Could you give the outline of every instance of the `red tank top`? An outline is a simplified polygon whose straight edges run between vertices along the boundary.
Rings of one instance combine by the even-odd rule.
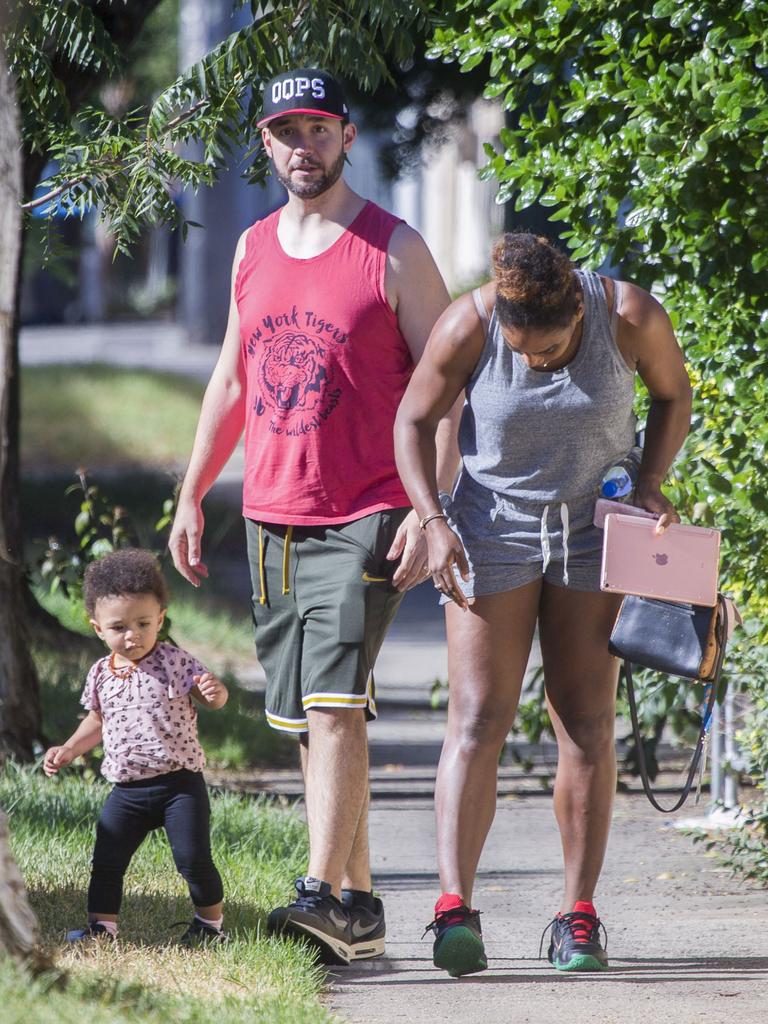
[[[344,522],[384,509],[410,505],[395,467],[393,437],[394,417],[413,369],[413,362],[383,288],[389,239],[400,220],[369,201],[340,238],[321,254],[304,260],[286,255],[277,238],[279,210],[250,228],[235,285],[247,382],[243,513],[247,518],[280,524],[314,525]]]

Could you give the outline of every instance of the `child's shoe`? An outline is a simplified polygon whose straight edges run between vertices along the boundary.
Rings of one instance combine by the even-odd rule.
[[[89,922],[85,928],[71,930],[66,933],[65,941],[69,943],[78,943],[91,940],[99,940],[113,942],[115,938],[109,930],[101,922]]]
[[[207,924],[199,918],[195,916],[179,939],[179,944],[191,948],[199,948],[227,942],[227,936],[224,931]]]

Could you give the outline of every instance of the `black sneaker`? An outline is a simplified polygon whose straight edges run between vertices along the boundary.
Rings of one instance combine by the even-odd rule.
[[[198,948],[225,943],[227,939],[226,933],[207,924],[195,915],[179,939],[179,944],[190,948]]]
[[[270,913],[267,923],[268,933],[287,935],[308,940],[319,952],[321,962],[327,965],[342,966],[348,965],[353,956],[350,917],[340,901],[332,895],[330,884],[308,876],[296,880],[295,885],[298,895],[297,900],[285,907],[277,908]]]
[[[435,919],[426,928],[424,934],[428,931],[432,931],[436,937],[433,946],[433,961],[436,967],[446,970],[452,978],[483,971],[488,965],[483,943],[478,911],[469,909],[459,897],[452,894],[443,894],[435,905]]]
[[[548,953],[548,958],[555,968],[561,971],[598,971],[609,967],[605,948],[600,944],[600,931],[601,927],[607,944],[607,934],[591,903],[586,901],[577,901],[572,912],[557,915],[542,933],[542,944],[547,931],[551,928],[551,938]]]
[[[358,960],[376,957],[384,954],[386,929],[383,904],[380,898],[371,896],[374,906],[370,907],[367,902],[356,899],[354,892],[349,890],[342,890],[342,904],[349,915],[351,932],[351,959]]]
[[[92,940],[102,940],[110,942],[114,942],[114,937],[103,924],[96,922],[89,922],[85,928],[71,930],[66,933],[65,941],[69,943],[77,943]]]

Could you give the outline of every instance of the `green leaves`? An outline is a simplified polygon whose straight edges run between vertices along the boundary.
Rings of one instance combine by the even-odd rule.
[[[71,111],[64,83],[74,68],[90,76],[117,74],[129,56],[115,48],[98,8],[81,0],[29,0],[6,40],[21,107],[24,145],[56,159],[60,170],[44,184],[48,195],[34,205],[76,217],[95,204],[115,236],[118,250],[127,252],[145,223],[185,224],[173,195],[186,188],[195,189],[212,184],[235,150],[245,145],[250,157],[243,174],[252,182],[263,181],[267,169],[256,125],[262,83],[288,66],[307,63],[323,66],[370,91],[388,76],[387,59],[404,62],[413,55],[414,38],[422,36],[430,18],[430,5],[422,0],[345,0],[313,0],[312,4],[281,1],[269,4],[250,2],[253,21],[220,43],[159,94],[151,108],[115,122],[101,110]]]
[[[649,0],[629,5],[621,0],[587,0],[559,5],[556,18],[548,16],[551,4],[506,0],[489,5],[477,0],[452,13],[434,39],[433,54],[444,59],[478,58],[483,50],[493,57],[485,95],[502,97],[512,116],[497,145],[489,148],[485,175],[499,180],[499,198],[521,209],[536,199],[544,207],[575,258],[596,268],[606,255],[613,265],[622,264],[623,276],[658,294],[675,325],[694,381],[694,427],[667,488],[685,517],[722,529],[723,587],[738,596],[755,626],[751,645],[733,645],[728,668],[737,676],[751,649],[762,650],[762,670],[748,675],[753,699],[765,709],[768,689],[764,669],[768,639],[768,221],[768,0],[737,4],[705,0]],[[768,743],[764,719],[759,740],[753,731],[753,765],[768,765]],[[504,47],[495,43],[506,32]]]

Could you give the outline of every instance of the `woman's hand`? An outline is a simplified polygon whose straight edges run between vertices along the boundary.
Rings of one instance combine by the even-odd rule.
[[[419,527],[419,517],[412,509],[398,529],[390,549],[386,556],[388,560],[393,561],[400,558],[400,563],[393,575],[392,582],[396,589],[403,592],[425,581],[428,576],[426,541]]]
[[[633,500],[636,505],[659,516],[656,526],[655,532],[660,535],[673,523],[680,523],[680,517],[672,503],[662,492],[659,484],[645,483],[639,480],[636,487]]]
[[[445,519],[437,518],[429,522],[425,528],[428,550],[428,567],[436,589],[466,610],[468,606],[467,599],[456,581],[453,566],[457,567],[464,580],[469,580],[470,576],[468,561],[461,541],[457,535],[448,525]]]

